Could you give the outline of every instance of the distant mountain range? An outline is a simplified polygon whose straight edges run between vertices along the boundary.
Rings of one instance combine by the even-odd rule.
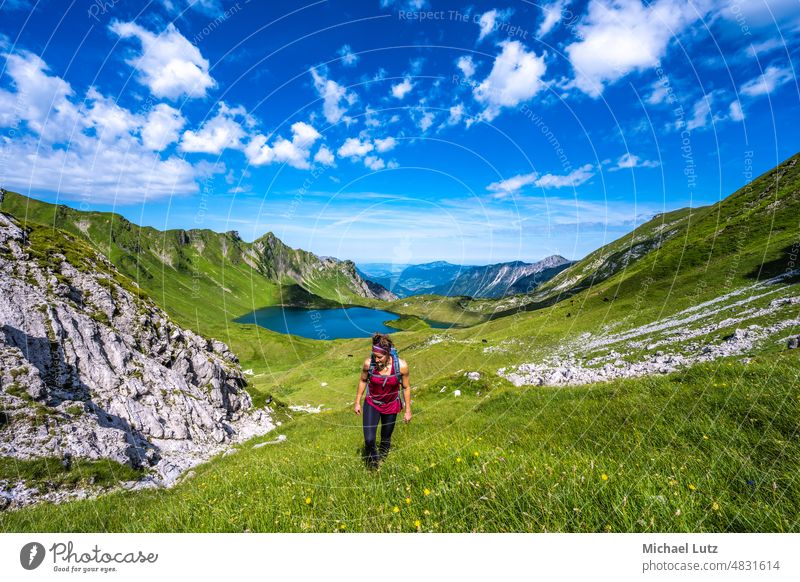
[[[521,293],[529,293],[574,263],[558,255],[553,255],[535,263],[528,263],[517,261],[481,266],[464,266],[442,261],[413,265],[396,265],[384,263],[370,263],[357,265],[359,274],[364,278],[375,282],[400,297],[424,294],[434,294],[448,296],[467,296],[481,298],[498,298]]]

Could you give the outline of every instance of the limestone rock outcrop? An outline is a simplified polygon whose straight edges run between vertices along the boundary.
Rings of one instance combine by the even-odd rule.
[[[254,410],[238,360],[221,341],[206,339],[173,323],[165,312],[139,293],[135,284],[121,275],[107,259],[86,244],[62,232],[44,227],[46,237],[33,243],[24,229],[7,215],[0,213],[0,430],[0,456],[21,458],[52,457],[98,459],[107,458],[150,470],[151,478],[162,484],[171,485],[182,471],[240,441],[270,431],[275,426],[267,409]]]

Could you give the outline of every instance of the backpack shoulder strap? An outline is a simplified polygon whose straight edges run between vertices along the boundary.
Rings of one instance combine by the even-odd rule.
[[[392,348],[391,353],[393,360],[395,374],[394,374],[398,381],[398,389],[397,400],[399,400],[401,405],[401,409],[405,409],[405,403],[403,395],[403,391],[404,389],[402,381],[402,373],[400,367],[399,356],[395,348]]]
[[[393,347],[391,353],[393,359],[394,369],[394,375],[399,378],[403,375],[400,370],[400,366],[399,357],[397,352]]]
[[[372,377],[374,374],[375,362],[374,357],[372,354],[370,358],[370,363],[367,374],[366,391],[366,396],[370,398],[370,386]]]

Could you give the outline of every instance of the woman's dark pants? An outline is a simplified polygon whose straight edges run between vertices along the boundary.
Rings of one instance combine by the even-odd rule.
[[[369,467],[373,467],[377,466],[379,459],[384,458],[388,454],[391,443],[391,436],[395,426],[397,414],[382,414],[372,406],[365,402],[362,410],[363,420],[363,426],[365,445],[365,459]],[[377,427],[380,420],[381,428],[380,454],[376,447],[376,439]]]

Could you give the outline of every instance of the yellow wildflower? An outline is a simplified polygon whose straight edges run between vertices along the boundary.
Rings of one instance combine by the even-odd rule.
[[[712,508],[714,511],[718,511],[719,509],[719,504],[716,502],[715,501],[712,505]]]
[[[424,491],[424,495],[428,496],[431,492],[429,489],[425,488]]]
[[[407,497],[405,500],[406,504],[411,504],[411,499]]]
[[[420,520],[415,520],[414,524],[416,528],[420,528],[421,527],[421,523]]]
[[[601,476],[601,478],[603,481],[607,481],[608,479],[608,478],[607,474],[603,473]]]
[[[396,513],[397,513],[401,510],[400,509],[398,506],[394,506],[393,508],[393,512]]]
[[[688,487],[691,491],[695,491],[696,490],[696,486],[692,484],[689,484]]]
[[[305,500],[305,503],[310,505],[312,503],[312,499],[309,497],[308,496]]]
[[[456,460],[457,463],[460,463],[462,461],[461,457],[457,457]]]

